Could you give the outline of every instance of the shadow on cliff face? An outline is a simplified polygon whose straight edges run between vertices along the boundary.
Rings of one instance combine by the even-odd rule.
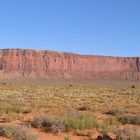
[[[3,70],[6,65],[6,61],[2,59],[0,59],[0,70]]]

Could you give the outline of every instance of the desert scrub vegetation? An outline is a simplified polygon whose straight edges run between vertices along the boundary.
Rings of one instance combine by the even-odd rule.
[[[136,85],[135,87],[134,83],[131,87],[132,89],[136,89]]]
[[[71,139],[67,136],[63,138],[65,139],[63,140],[69,140]]]
[[[8,84],[4,85],[0,84],[0,92],[1,106],[0,104],[1,109],[0,113],[3,112],[15,112],[20,113],[23,107],[29,108],[31,107],[34,111],[38,112],[38,109],[46,109],[49,113],[50,111],[52,115],[60,112],[60,110],[65,110],[69,109],[74,110],[72,109],[87,110],[102,111],[107,110],[110,108],[121,108],[125,110],[126,112],[130,113],[134,113],[139,112],[140,100],[140,87],[136,84],[135,84],[137,88],[135,90],[129,87],[132,85],[125,85],[125,86],[119,83],[119,86],[114,86],[112,83],[108,86],[100,84],[92,83],[91,84],[87,83],[83,84],[84,83],[78,83],[70,82],[72,83],[67,83],[61,82],[63,83],[56,83],[47,84],[40,84],[40,83],[29,85],[31,84]],[[12,105],[14,109],[9,108],[11,107],[5,107],[5,109],[3,109],[3,105],[4,105],[6,101],[9,105],[17,103],[18,109]],[[91,105],[84,105],[88,102]],[[18,106],[20,104],[25,105],[23,106]],[[97,110],[94,110],[94,106],[95,108]],[[28,111],[26,112],[30,112],[30,110]],[[92,106],[90,106],[93,105],[93,109]]]
[[[115,126],[116,127],[120,126],[120,124],[117,119],[117,118],[113,116],[110,116],[106,118],[100,122],[99,121],[98,127],[99,125],[98,130],[104,135],[105,135],[110,132],[112,132],[112,130]]]
[[[140,125],[140,116],[138,115],[124,115],[119,117],[118,116],[118,121],[122,123],[123,124],[127,124]]]
[[[98,126],[97,121],[95,117],[85,113],[73,112],[65,114],[64,113],[63,117],[58,116],[56,117],[40,116],[34,119],[33,123],[32,121],[32,126],[37,127],[35,128],[40,128],[48,132],[48,131],[55,132],[63,132],[75,130],[80,130],[93,128],[97,128]]]
[[[84,103],[83,105],[78,108],[78,110],[83,111],[88,111],[86,110],[95,111],[95,108],[92,104],[88,103]]]
[[[117,129],[119,128],[115,129],[114,130],[114,134],[116,135],[116,139],[119,140],[140,140],[140,132],[138,128],[134,127],[132,128],[126,127],[122,129]]]
[[[98,126],[97,120],[96,117],[93,116],[86,113],[76,112],[70,112],[72,113],[68,113],[66,116],[66,129],[67,131],[76,130],[81,130],[86,129],[97,128]]]
[[[11,138],[13,140],[37,140],[37,136],[36,135],[32,133],[30,129],[24,126],[10,126],[6,125],[4,126],[0,126],[0,136],[7,137],[7,138]]]
[[[105,113],[106,114],[114,116],[116,116],[124,114],[124,111],[121,109],[113,108],[115,109],[112,109]]]
[[[24,113],[22,114],[26,113],[24,114],[29,113],[33,110],[30,108],[24,107],[20,105],[16,104],[8,104],[4,103],[6,104],[1,104],[0,107],[0,113],[3,114],[16,113]]]
[[[42,115],[44,116],[40,116],[36,117],[32,123],[32,125],[33,127],[42,129],[47,132],[50,131],[55,133],[60,132],[64,132],[65,130],[65,124],[64,120],[60,117],[53,117]]]

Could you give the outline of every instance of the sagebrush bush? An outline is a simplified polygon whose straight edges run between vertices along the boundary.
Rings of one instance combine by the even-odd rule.
[[[0,126],[0,135],[6,137],[11,138],[13,140],[36,140],[37,139],[36,135],[31,132],[30,129],[24,126]]]
[[[135,128],[129,128],[127,127],[126,129],[126,127],[122,129],[115,129],[114,132],[115,133],[117,138],[115,139],[120,140],[140,140],[140,132],[137,128],[133,127]]]
[[[124,124],[129,124],[140,125],[140,116],[136,115],[132,116],[133,115],[124,115],[126,116],[122,116],[118,117],[118,121]]]
[[[114,116],[123,114],[125,112],[123,110],[119,109],[115,108],[117,109],[112,109],[107,112],[106,113],[106,114]]]
[[[64,120],[60,118],[56,118],[45,116],[38,116],[40,117],[36,117],[33,122],[32,125],[37,128],[40,128],[46,131],[59,132],[61,132],[65,131],[65,124]]]
[[[133,90],[134,88],[135,90],[136,86],[134,84],[131,86]]]
[[[91,111],[95,111],[95,107],[92,107],[94,106],[88,103],[83,104],[81,107],[80,106],[78,110],[83,111],[90,110]]]
[[[6,125],[2,126],[0,126],[0,136],[6,137],[10,137],[11,135],[11,130],[12,128],[10,126]]]

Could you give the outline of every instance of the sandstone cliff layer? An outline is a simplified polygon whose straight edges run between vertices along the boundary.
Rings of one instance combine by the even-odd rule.
[[[129,57],[125,58],[121,57],[116,57],[96,56],[80,55],[76,54],[59,52],[47,51],[30,50],[16,49],[1,49],[0,52],[0,77],[1,79],[18,78],[31,78],[60,79],[64,78],[69,79],[67,78],[74,79],[102,79],[123,80],[140,80],[140,57]]]

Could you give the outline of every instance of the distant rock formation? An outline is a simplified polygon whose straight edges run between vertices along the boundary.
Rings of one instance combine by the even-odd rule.
[[[43,50],[42,51],[26,49],[0,49],[0,79],[22,78],[34,78],[55,79],[101,79],[122,80],[140,80],[140,57],[116,57],[102,56],[98,56],[80,55],[71,53],[59,52]]]

